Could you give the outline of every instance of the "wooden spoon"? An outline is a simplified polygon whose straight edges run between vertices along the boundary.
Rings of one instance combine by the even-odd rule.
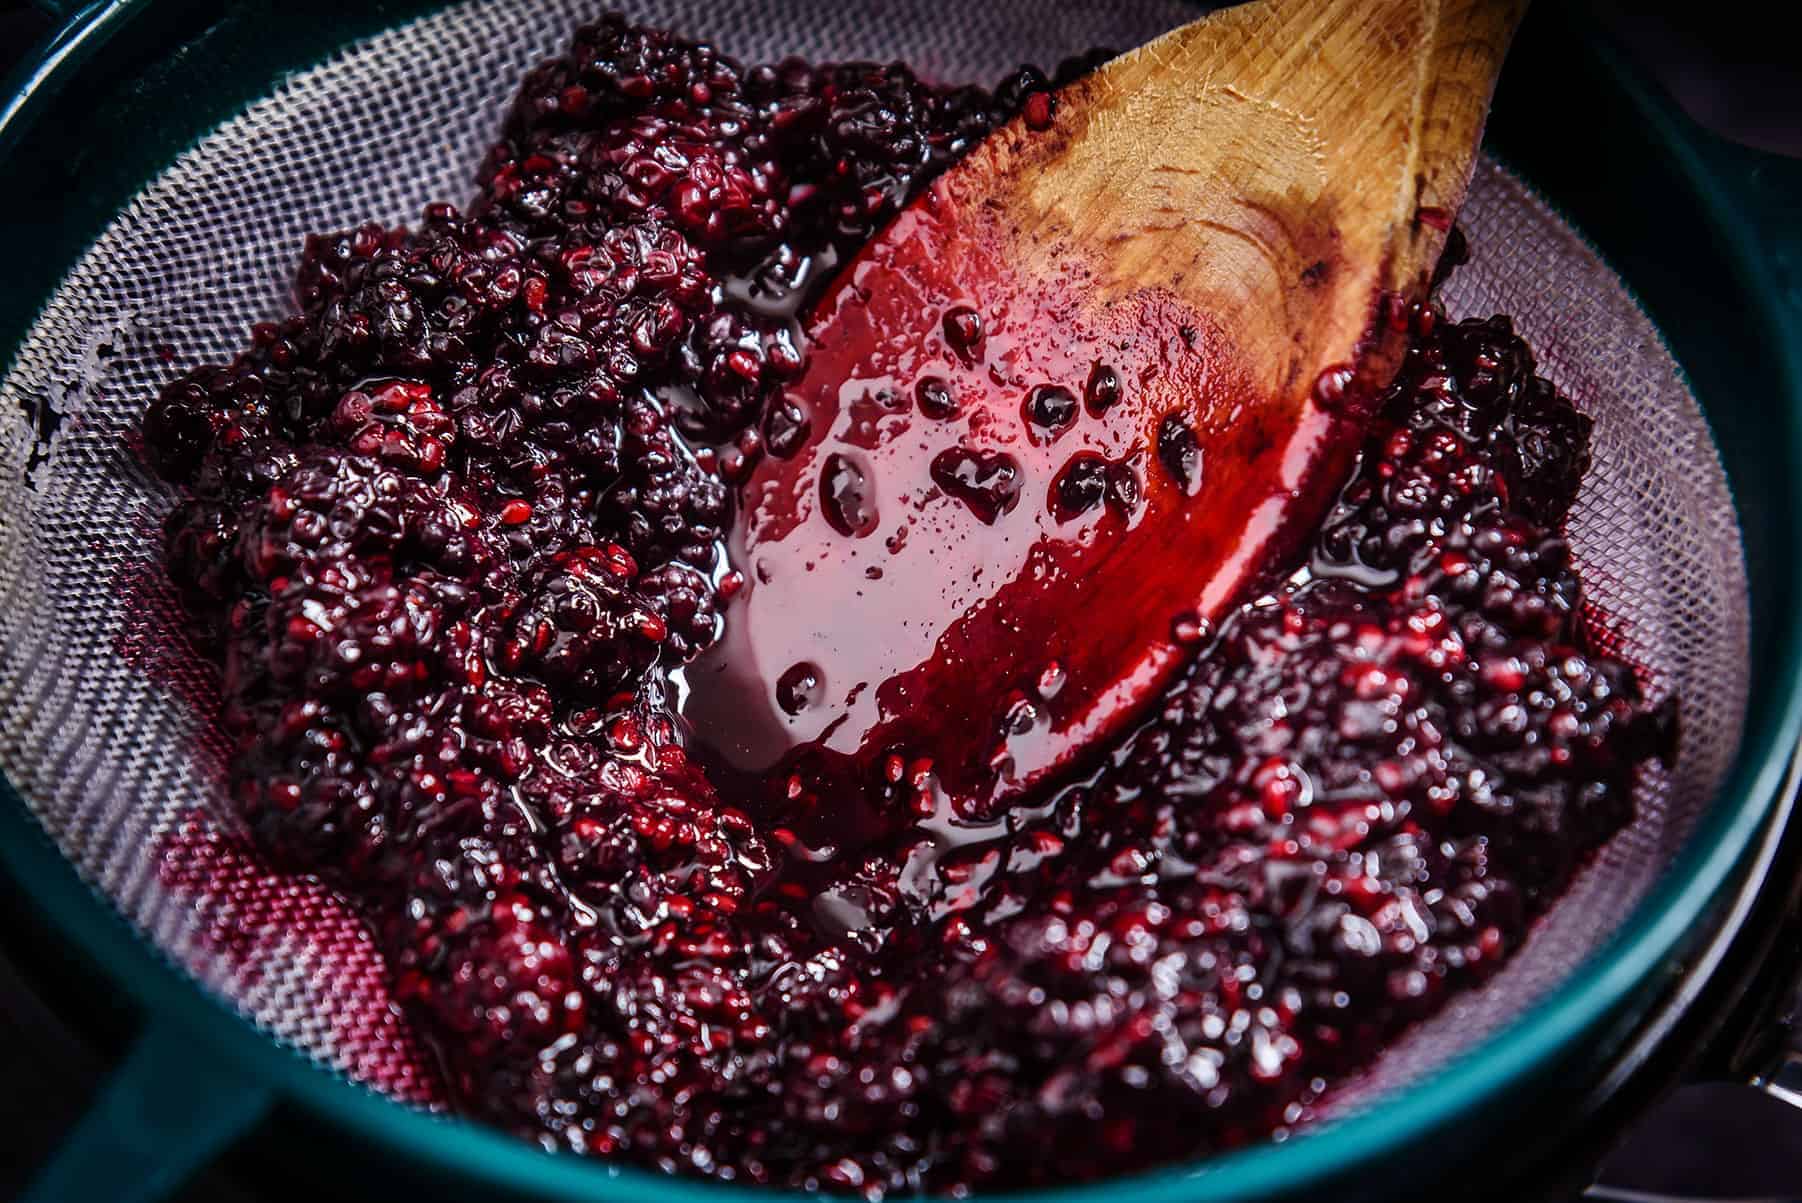
[[[1466,187],[1498,67],[1526,0],[1257,0],[1186,25],[1033,103],[933,185],[844,271],[807,325],[810,363],[769,424],[769,453],[747,480],[732,558],[749,583],[730,609],[723,643],[690,670],[687,715],[698,739],[725,768],[772,777],[790,798],[837,798],[849,778],[920,791],[922,814],[949,801],[956,817],[976,820],[1133,720],[1217,619],[1318,521],[1349,468],[1374,397],[1390,381],[1405,347],[1406,306],[1423,295]]]

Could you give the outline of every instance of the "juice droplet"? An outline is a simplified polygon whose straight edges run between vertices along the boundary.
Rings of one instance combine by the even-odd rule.
[[[1103,503],[1107,490],[1107,463],[1103,457],[1093,452],[1081,452],[1068,461],[1054,480],[1050,498],[1053,515],[1060,522],[1066,522],[1092,510]]]
[[[1039,718],[1038,707],[1022,692],[1017,691],[1006,700],[999,722],[1000,731],[1003,736],[1014,735],[1024,735],[1031,730]]]
[[[1185,645],[1192,645],[1201,641],[1207,634],[1207,625],[1194,611],[1180,613],[1172,622],[1171,635],[1175,642]]]
[[[827,456],[820,480],[822,513],[833,528],[843,535],[856,538],[873,533],[878,524],[878,517],[865,472],[849,457],[838,452]]]
[[[1035,387],[1028,393],[1022,408],[1030,438],[1035,445],[1048,445],[1072,427],[1078,412],[1078,400],[1068,389],[1052,384],[1042,384]]]
[[[1321,406],[1330,411],[1337,411],[1345,406],[1347,391],[1355,376],[1354,369],[1350,364],[1333,364],[1322,370],[1316,379],[1313,390],[1314,397]]]
[[[954,350],[967,355],[973,352],[982,339],[984,331],[981,319],[974,309],[967,306],[956,306],[946,311],[943,321],[944,335],[948,343]]]
[[[1023,119],[1028,128],[1038,132],[1048,129],[1052,124],[1055,112],[1055,101],[1053,96],[1045,91],[1031,93],[1023,104]]]
[[[1001,452],[980,452],[958,446],[939,453],[932,462],[930,471],[933,481],[948,494],[962,501],[983,523],[991,525],[1017,505],[1024,478],[1013,457]]]
[[[947,420],[957,416],[961,408],[948,383],[943,378],[928,375],[921,378],[915,386],[916,403],[924,416],[936,420]]]
[[[1099,417],[1119,402],[1123,393],[1123,383],[1119,374],[1112,366],[1097,361],[1093,367],[1085,387],[1084,401],[1091,416]]]
[[[786,395],[773,401],[764,417],[763,442],[769,453],[778,458],[789,458],[801,449],[809,432],[809,422],[805,411]]]
[[[1106,472],[1106,500],[1109,505],[1125,516],[1130,516],[1138,509],[1141,498],[1141,488],[1137,473],[1130,464],[1121,462],[1109,462]]]
[[[1165,417],[1160,426],[1157,439],[1158,457],[1181,492],[1186,496],[1192,497],[1199,491],[1202,481],[1202,451],[1193,430],[1180,414],[1172,413]]]
[[[821,671],[814,663],[802,662],[793,665],[785,671],[778,680],[776,690],[776,699],[782,710],[790,716],[796,716],[818,703],[824,695],[824,679]]]

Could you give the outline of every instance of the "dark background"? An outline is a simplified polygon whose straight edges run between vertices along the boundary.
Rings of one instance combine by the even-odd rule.
[[[1802,47],[1770,21],[1790,3],[1632,3],[1628,0],[1598,0],[1594,5],[1617,37],[1696,120],[1724,136],[1764,150],[1802,157]],[[1608,1164],[1603,1178],[1614,1190],[1602,1196],[1645,1203],[1680,1197],[1750,1200],[1802,1198],[1802,1114],[1744,1087],[1700,1086],[1682,1089],[1648,1117]],[[0,1200],[13,1196],[35,1163],[80,1110],[105,1066],[104,1059],[70,1032],[108,1024],[106,1000],[90,1000],[82,1015],[72,1016],[65,991],[52,1006],[8,953],[31,933],[0,933]],[[0,0],[0,76],[16,65],[50,24],[45,14],[20,0]],[[219,1183],[189,1191],[189,1200],[240,1200],[287,1195],[279,1185],[267,1193]],[[237,1165],[236,1179],[256,1179],[255,1166]]]

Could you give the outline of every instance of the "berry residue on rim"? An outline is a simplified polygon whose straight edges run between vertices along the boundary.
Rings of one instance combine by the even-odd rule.
[[[441,1058],[458,1107],[546,1144],[692,1175],[879,1195],[1065,1183],[1230,1148],[1304,1121],[1321,1094],[1409,1024],[1498,969],[1589,852],[1628,821],[1635,768],[1667,745],[1670,714],[1644,704],[1632,669],[1592,649],[1561,523],[1587,466],[1588,422],[1542,378],[1505,318],[1449,324],[1432,305],[1415,312],[1413,347],[1350,481],[1300,564],[1274,565],[1265,591],[1210,631],[1176,622],[1198,654],[1152,715],[1085,778],[977,824],[916,810],[918,765],[898,756],[850,822],[825,798],[771,799],[709,772],[683,747],[679,669],[717,640],[746,581],[725,555],[735,485],[757,457],[796,441],[807,419],[779,398],[807,354],[794,319],[842,261],[985,132],[1097,60],[1015,74],[994,91],[928,86],[896,64],[740,66],[706,47],[609,17],[528,76],[467,210],[434,204],[414,228],[367,227],[308,239],[288,319],[259,326],[239,359],[173,381],[146,416],[146,448],[185,496],[167,522],[168,567],[223,672],[222,724],[237,746],[232,803],[277,868],[318,875],[361,908],[387,959],[395,997]],[[853,538],[868,525],[854,464],[821,483]],[[1106,464],[1061,480],[1058,503],[1076,512],[1108,502]],[[1058,393],[1031,410],[1050,430],[1076,414],[1077,399]],[[1194,449],[1175,428],[1154,453],[1180,473]],[[803,664],[781,686],[799,707],[819,685]],[[1103,405],[1120,383],[1098,378],[1081,403]],[[983,467],[944,464],[952,489]],[[928,387],[921,410],[957,404]]]

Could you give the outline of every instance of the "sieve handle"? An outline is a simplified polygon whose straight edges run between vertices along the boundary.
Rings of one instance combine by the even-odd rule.
[[[82,1203],[101,1199],[114,1203],[152,1203],[166,1198],[196,1171],[263,1117],[273,1100],[268,1088],[246,1081],[236,1070],[214,1057],[195,1054],[205,1046],[175,1022],[153,1020],[109,1079],[102,1084],[99,1095],[16,1203]]]

